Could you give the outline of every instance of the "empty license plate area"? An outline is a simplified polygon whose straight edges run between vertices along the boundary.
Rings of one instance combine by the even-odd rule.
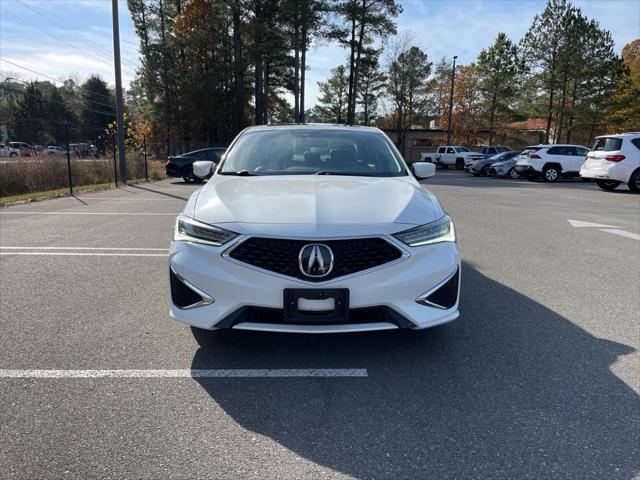
[[[348,309],[349,293],[348,289],[284,289],[284,321],[292,323],[342,323],[348,321]]]

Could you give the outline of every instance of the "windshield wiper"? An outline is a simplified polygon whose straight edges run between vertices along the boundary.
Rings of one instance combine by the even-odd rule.
[[[230,171],[224,172],[220,172],[221,175],[225,175],[244,176],[260,176],[257,174],[252,173],[247,170],[241,170],[234,172]]]
[[[320,170],[316,172],[315,171],[314,175],[332,175],[333,173],[328,171],[322,170]]]

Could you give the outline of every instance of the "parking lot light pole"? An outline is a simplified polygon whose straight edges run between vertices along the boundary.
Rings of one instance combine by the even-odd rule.
[[[450,99],[448,119],[447,140],[447,145],[450,145],[451,141],[452,116],[453,103],[454,89],[455,76],[456,62],[457,56],[453,56],[453,61],[452,73],[451,86]]]
[[[144,156],[145,174],[145,178],[146,182],[149,182],[148,173],[147,151],[146,136],[146,135],[143,135],[143,144]]]

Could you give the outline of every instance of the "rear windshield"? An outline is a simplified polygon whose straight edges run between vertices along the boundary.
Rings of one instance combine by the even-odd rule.
[[[593,151],[617,151],[621,149],[622,143],[622,139],[618,138],[598,138],[595,142],[593,149]]]
[[[541,147],[527,147],[519,153],[521,154],[519,155],[527,155],[528,153],[535,152],[541,149]]]

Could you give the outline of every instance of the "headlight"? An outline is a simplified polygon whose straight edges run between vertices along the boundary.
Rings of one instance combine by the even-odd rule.
[[[397,239],[410,246],[414,247],[443,242],[456,242],[454,224],[450,217],[446,215],[436,221],[394,234]]]
[[[235,238],[238,234],[218,227],[202,223],[181,214],[177,219],[174,234],[174,241],[186,241],[216,246],[220,246]]]

